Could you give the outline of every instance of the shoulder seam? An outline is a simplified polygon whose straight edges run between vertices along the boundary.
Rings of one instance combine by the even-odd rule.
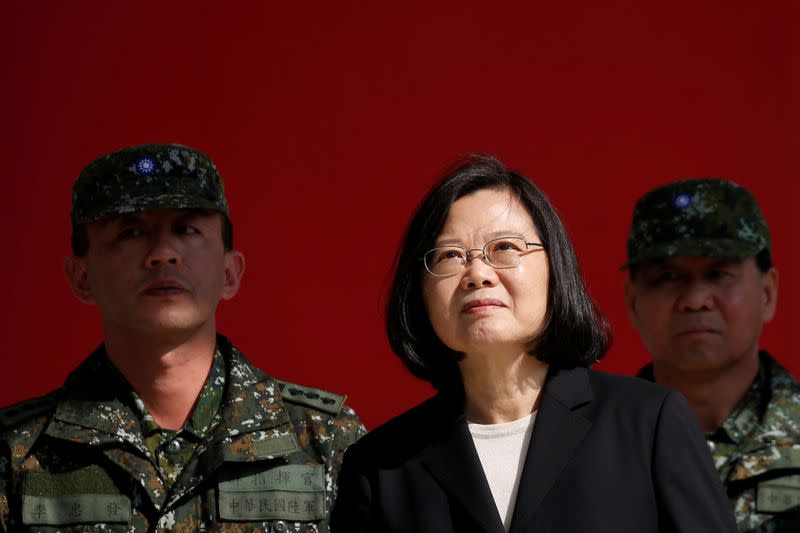
[[[0,430],[4,430],[9,429],[22,423],[27,420],[37,418],[44,415],[54,408],[57,404],[56,397],[58,389],[41,396],[25,400],[4,408],[0,409]]]

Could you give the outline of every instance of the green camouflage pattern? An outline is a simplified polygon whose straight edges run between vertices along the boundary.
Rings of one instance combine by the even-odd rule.
[[[264,531],[328,533],[328,515],[336,495],[336,482],[345,449],[366,432],[351,407],[322,410],[285,398],[281,393],[282,384],[259,371],[223,336],[216,342],[226,368],[221,406],[173,482],[165,484],[159,465],[145,439],[142,421],[131,404],[130,387],[109,361],[102,347],[89,356],[55,393],[0,410],[0,531],[56,532],[101,531],[151,532],[218,531],[229,532]],[[33,491],[33,486],[68,486],[66,480],[97,476],[97,466],[112,481],[103,483],[117,492],[89,498],[77,489],[57,497],[53,508],[62,507],[59,525],[41,525],[42,515],[55,512],[38,502],[53,494]],[[340,406],[341,397],[315,389],[314,394]],[[97,522],[97,515],[108,514],[108,521]],[[244,492],[225,492],[231,486]],[[81,516],[92,518],[81,523]],[[229,516],[251,518],[225,519]],[[29,483],[35,477],[38,485]]]
[[[711,257],[727,259],[745,259],[771,247],[771,239],[766,221],[754,197],[744,188],[732,182],[720,179],[707,178],[678,181],[653,190],[641,197],[635,206],[627,246],[628,260],[626,267],[640,262],[675,256]]]
[[[156,422],[138,395],[131,388],[130,392],[134,414],[139,418],[144,440],[152,456],[156,458],[157,468],[166,486],[170,488],[193,455],[196,447],[201,441],[214,420],[220,406],[225,382],[225,362],[220,350],[216,349],[210,371],[189,418],[183,428],[179,431],[163,429]]]
[[[74,226],[109,217],[169,208],[177,209],[186,208],[210,209],[218,211],[229,217],[229,211],[220,174],[212,161],[206,154],[185,146],[174,144],[152,144],[125,148],[99,157],[84,168],[73,185],[71,218]]]
[[[763,533],[797,533],[800,529],[800,383],[770,355],[761,351],[759,373],[744,397],[716,431],[707,437],[715,465],[732,503],[740,532]],[[652,380],[652,367],[648,365],[639,376]],[[777,500],[778,507],[771,506],[767,494]]]

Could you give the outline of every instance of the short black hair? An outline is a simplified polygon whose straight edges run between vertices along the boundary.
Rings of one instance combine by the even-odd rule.
[[[506,191],[523,205],[531,216],[546,251],[549,273],[546,320],[540,331],[531,332],[532,355],[552,366],[566,368],[591,365],[606,353],[612,341],[607,320],[589,295],[572,245],[563,222],[544,193],[526,177],[507,169],[493,156],[486,154],[474,154],[456,161],[428,193],[414,212],[395,258],[393,277],[387,303],[386,324],[388,339],[393,350],[414,376],[430,382],[437,388],[446,387],[458,374],[456,362],[462,355],[447,347],[434,332],[425,308],[422,291],[423,255],[434,246],[455,201],[478,190],[493,189]]]
[[[78,257],[84,257],[88,253],[89,245],[88,233],[85,224],[80,224],[76,225],[73,221],[71,239],[71,246],[73,254]],[[222,221],[221,235],[223,242],[225,252],[233,250],[233,226],[228,216],[223,213],[220,213]]]
[[[769,248],[764,248],[754,256],[754,259],[757,267],[761,273],[766,273],[773,267],[773,263],[770,250]],[[635,263],[627,266],[630,278],[633,280],[636,276],[638,272],[638,268],[641,263]]]

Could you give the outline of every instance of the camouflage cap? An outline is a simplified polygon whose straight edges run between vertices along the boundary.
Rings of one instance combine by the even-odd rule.
[[[206,154],[185,146],[174,144],[153,144],[125,148],[99,157],[84,168],[73,185],[72,208],[71,216],[73,224],[78,225],[108,217],[167,208],[196,208],[216,210],[229,217],[228,207],[221,178],[214,164]]]
[[[628,261],[623,268],[643,261],[673,256],[690,256],[738,259],[754,256],[763,250],[771,248],[771,239],[766,221],[754,197],[744,188],[730,181],[712,178],[681,180],[655,189],[640,198],[635,207],[627,245]]]

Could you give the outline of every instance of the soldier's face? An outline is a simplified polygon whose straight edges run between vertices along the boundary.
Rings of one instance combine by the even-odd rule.
[[[221,237],[221,215],[209,211],[164,209],[133,215],[126,215],[87,224],[89,248],[86,257],[71,257],[67,259],[66,269],[74,292],[84,302],[96,304],[100,308],[107,336],[116,332],[152,335],[184,335],[205,328],[215,330],[214,313],[219,300],[232,298],[238,289],[244,266],[242,254],[236,251],[225,251]]]
[[[655,363],[683,372],[722,371],[757,355],[759,339],[763,324],[771,319],[775,310],[777,294],[777,273],[774,268],[765,273],[760,272],[753,257],[740,261],[733,261],[702,257],[674,257],[658,262],[651,262],[640,265],[633,279],[628,278],[625,285],[626,301],[630,320],[641,336]]]
[[[462,272],[450,276],[438,277],[425,273],[422,284],[424,301],[432,327],[443,343],[454,350],[467,353],[476,352],[484,353],[487,347],[505,346],[524,351],[529,340],[541,327],[547,310],[548,280],[549,273],[546,253],[538,248],[524,255],[517,267],[496,270],[472,252],[473,258]],[[436,242],[436,247],[452,244],[468,249],[480,249],[490,240],[502,237],[522,237],[529,242],[539,242],[539,236],[533,221],[526,208],[503,190],[484,189],[465,196],[454,202],[444,226]]]

